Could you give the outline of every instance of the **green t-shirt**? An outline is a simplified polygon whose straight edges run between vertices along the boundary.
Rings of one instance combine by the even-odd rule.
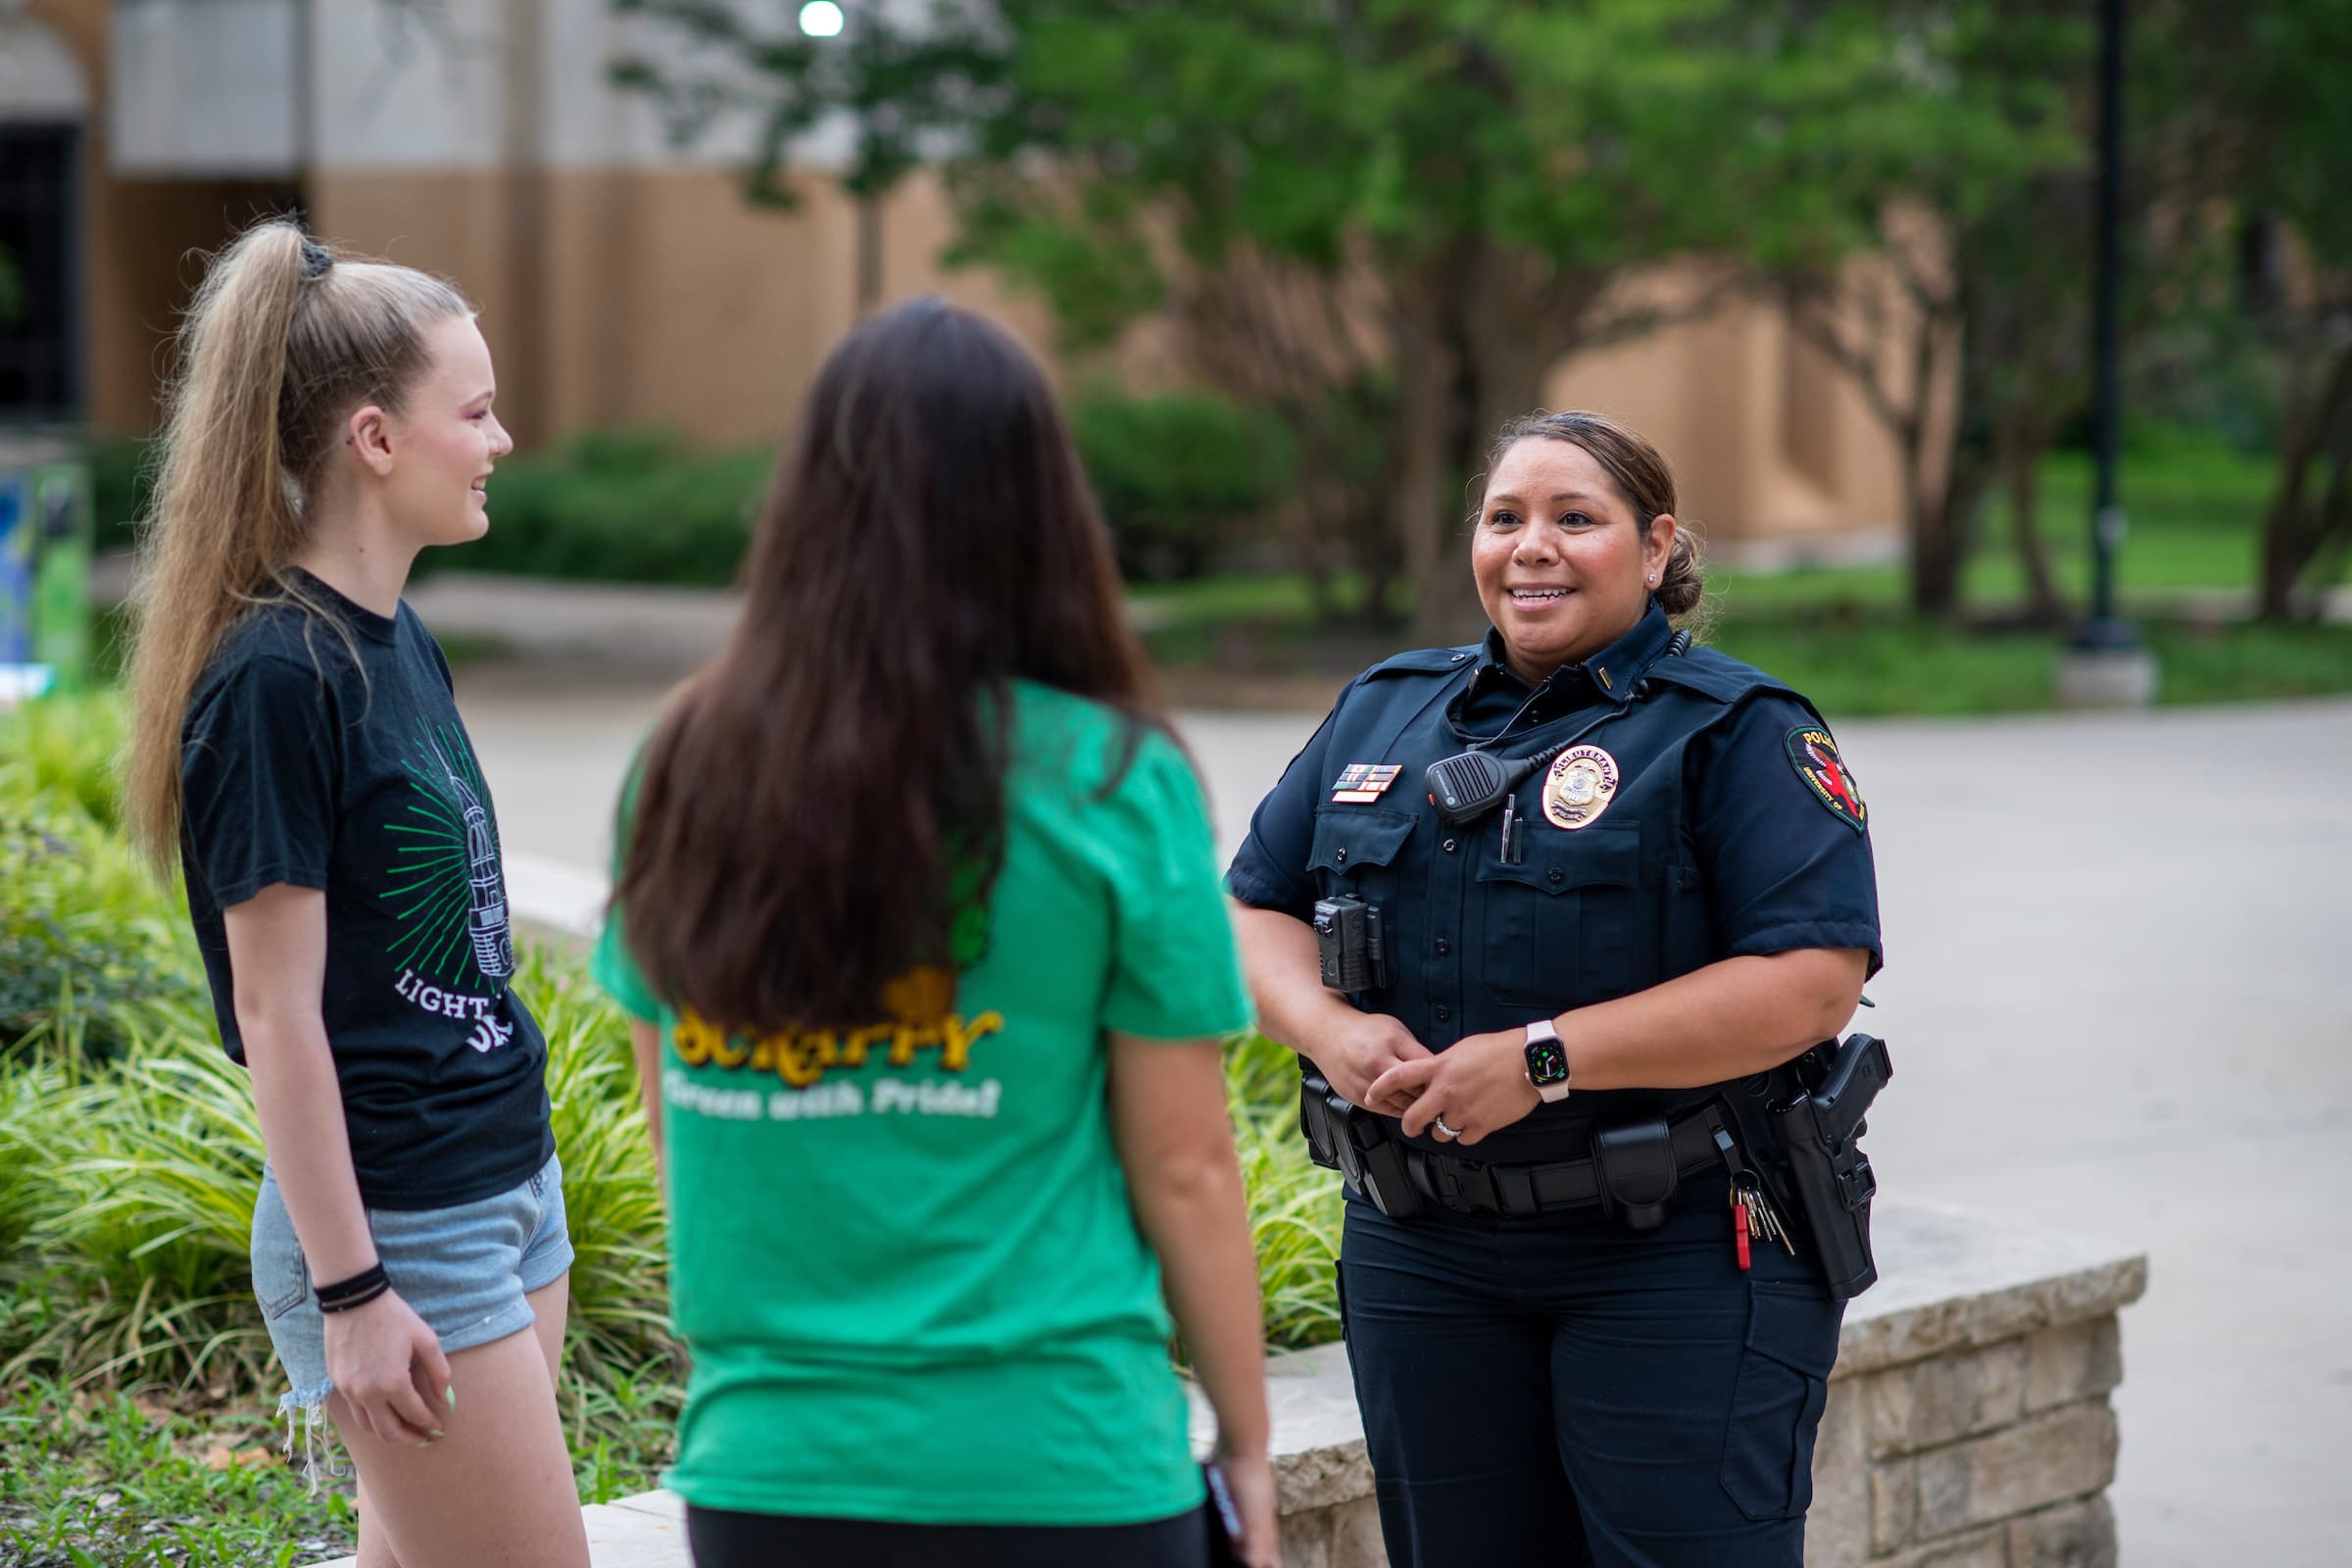
[[[617,908],[596,952],[596,975],[627,1010],[662,1022],[674,1324],[693,1360],[670,1487],[702,1507],[922,1523],[1116,1525],[1171,1516],[1200,1502],[1156,1261],[1137,1231],[1106,1113],[1106,1029],[1170,1041],[1224,1034],[1250,1021],[1200,793],[1179,749],[1148,733],[1115,789],[1096,798],[1122,754],[1120,717],[1083,698],[1018,685],[1002,868],[987,906],[986,951],[958,976],[920,971],[893,985],[871,1029],[730,1041],[654,997],[620,940]]]

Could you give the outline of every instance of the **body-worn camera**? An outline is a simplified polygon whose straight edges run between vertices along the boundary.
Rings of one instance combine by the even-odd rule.
[[[1352,894],[1319,900],[1315,905],[1312,924],[1316,936],[1322,985],[1348,994],[1385,989],[1391,982],[1380,907]]]

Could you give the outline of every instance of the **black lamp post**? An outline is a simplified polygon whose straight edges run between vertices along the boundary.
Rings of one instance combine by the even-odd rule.
[[[2114,565],[2126,532],[2126,514],[2116,496],[2116,468],[2121,430],[2121,402],[2118,334],[2122,284],[2121,215],[2123,168],[2125,0],[2101,0],[2099,159],[2095,228],[2096,274],[2093,324],[2095,422],[2095,473],[2092,527],[2092,594],[2089,618],[2075,638],[2075,648],[2084,652],[2120,652],[2137,647],[2135,628],[2116,616]]]

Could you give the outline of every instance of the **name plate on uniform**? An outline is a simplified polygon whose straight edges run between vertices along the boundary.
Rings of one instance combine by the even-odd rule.
[[[1402,770],[1399,764],[1349,764],[1337,779],[1331,799],[1333,803],[1365,804],[1377,801],[1394,783]]]

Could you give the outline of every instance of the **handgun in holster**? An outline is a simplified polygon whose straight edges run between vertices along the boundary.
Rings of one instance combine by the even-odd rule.
[[[1862,1293],[1878,1279],[1870,1237],[1870,1208],[1877,1187],[1871,1163],[1859,1146],[1868,1110],[1892,1074],[1885,1041],[1859,1032],[1839,1042],[1823,1042],[1783,1067],[1732,1087],[1722,1098],[1740,1128],[1746,1156],[1784,1212],[1794,1211],[1833,1298],[1848,1299]]]
[[[1309,1070],[1302,1076],[1299,1125],[1314,1164],[1340,1171],[1348,1186],[1369,1200],[1385,1215],[1398,1220],[1420,1214],[1424,1202],[1407,1170],[1404,1146],[1391,1138],[1380,1117],[1341,1097],[1319,1073]]]

